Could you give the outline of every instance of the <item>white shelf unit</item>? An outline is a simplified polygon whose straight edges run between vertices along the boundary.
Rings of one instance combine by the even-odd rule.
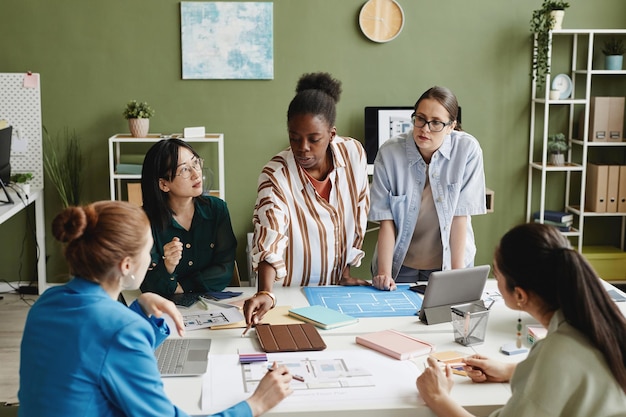
[[[557,172],[565,173],[565,200],[563,205],[566,211],[576,214],[573,230],[562,234],[575,239],[578,250],[582,252],[585,223],[585,217],[621,217],[621,231],[620,246],[623,251],[626,234],[626,213],[601,213],[585,211],[586,173],[589,148],[626,148],[626,142],[596,142],[588,140],[590,105],[592,93],[592,81],[600,77],[614,77],[626,75],[626,70],[606,70],[594,69],[594,55],[599,56],[601,49],[600,40],[611,36],[622,37],[626,36],[626,29],[588,29],[574,30],[566,29],[550,31],[549,65],[552,69],[553,38],[571,36],[571,64],[570,75],[573,85],[571,98],[555,100],[549,99],[550,74],[546,75],[543,93],[545,97],[537,97],[538,92],[535,73],[532,82],[531,119],[529,148],[527,209],[526,221],[530,223],[534,211],[540,211],[540,221],[544,222],[544,216],[549,173]],[[550,124],[551,109],[557,106],[568,106],[568,111],[566,136],[571,146],[567,153],[565,166],[552,166],[548,164],[547,146]],[[573,137],[574,127],[578,122],[578,113],[584,111],[583,131],[578,133],[582,138]],[[539,202],[533,195],[533,180],[536,175],[540,176]],[[539,144],[541,155],[540,161],[535,160],[535,144]],[[573,181],[573,173],[580,176],[579,181]],[[566,131],[560,124],[556,131]],[[542,133],[538,136],[536,131],[540,126]],[[535,40],[534,51],[538,48]],[[538,116],[542,116],[542,120],[538,121]]]
[[[132,182],[138,182],[142,179],[140,174],[117,174],[116,168],[124,152],[124,146],[127,145],[135,147],[139,144],[145,144],[145,153],[151,145],[163,139],[162,135],[158,134],[152,134],[145,138],[136,138],[132,137],[128,134],[117,134],[109,138],[109,168],[110,190],[111,200],[119,200],[123,194],[122,189],[123,185]],[[216,158],[204,158],[212,161],[217,160],[217,169],[213,166],[208,167],[213,171],[217,171],[217,189],[213,185],[209,193],[225,200],[224,150],[224,135],[219,133],[209,133],[204,137],[182,138],[182,135],[173,135],[189,143],[212,144],[217,148],[217,154],[211,152],[212,156],[216,155]],[[204,150],[192,145],[199,154],[204,157]]]

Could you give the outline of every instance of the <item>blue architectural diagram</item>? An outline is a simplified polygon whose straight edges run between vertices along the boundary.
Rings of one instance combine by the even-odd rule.
[[[380,317],[409,316],[416,315],[422,304],[422,300],[420,296],[409,290],[409,285],[399,284],[396,291],[382,291],[372,287],[360,286],[349,287],[343,286],[315,287],[304,287],[303,289],[308,300],[311,305],[321,305],[336,310],[354,317]]]

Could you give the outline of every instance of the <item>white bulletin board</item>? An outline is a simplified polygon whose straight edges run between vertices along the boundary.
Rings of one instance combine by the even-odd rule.
[[[39,73],[0,73],[0,120],[6,120],[13,128],[11,159],[11,173],[32,172],[34,177],[31,183],[34,188],[43,188],[44,182],[42,140],[41,91]]]

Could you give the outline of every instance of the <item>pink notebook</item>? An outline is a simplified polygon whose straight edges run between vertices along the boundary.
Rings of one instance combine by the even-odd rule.
[[[390,329],[388,330],[371,333],[356,337],[356,342],[362,345],[385,354],[399,360],[403,360],[418,356],[429,354],[436,348],[431,344],[395,330]]]

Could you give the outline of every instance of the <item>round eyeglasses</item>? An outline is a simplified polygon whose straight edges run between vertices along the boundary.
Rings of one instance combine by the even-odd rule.
[[[422,128],[426,125],[428,125],[430,132],[439,132],[443,130],[447,126],[452,124],[452,121],[446,123],[441,121],[435,120],[428,121],[420,116],[413,114],[411,117],[414,127]]]
[[[199,174],[202,170],[204,161],[202,158],[195,157],[188,163],[182,164],[176,175],[181,177],[184,179],[189,179],[192,174],[192,169]]]

